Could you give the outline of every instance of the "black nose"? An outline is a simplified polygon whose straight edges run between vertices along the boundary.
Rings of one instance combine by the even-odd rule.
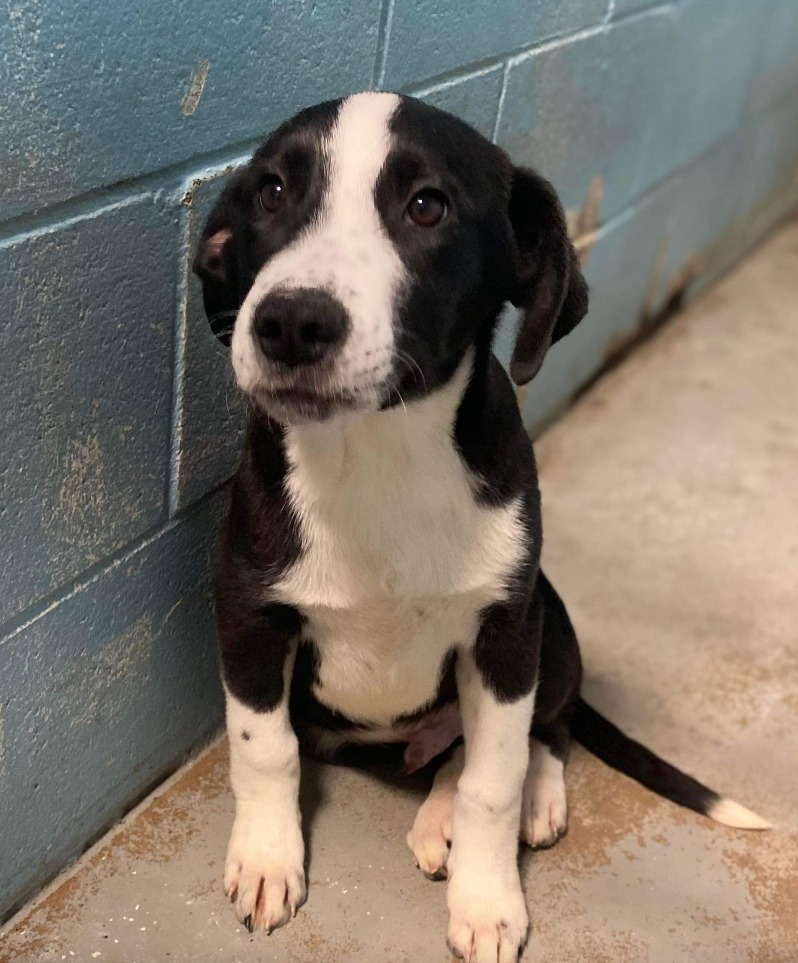
[[[313,289],[294,289],[288,292],[275,292],[266,296],[255,309],[253,327],[262,351],[267,358],[292,367],[314,363],[332,354],[343,342],[347,329],[348,315],[342,304],[324,291]]]

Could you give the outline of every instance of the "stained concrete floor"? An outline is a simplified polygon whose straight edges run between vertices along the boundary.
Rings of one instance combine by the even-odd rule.
[[[729,830],[660,800],[577,749],[568,771],[572,823],[568,837],[553,850],[523,857],[523,874],[534,930],[524,959],[558,963],[675,963],[679,961],[790,963],[798,961],[798,364],[798,224],[792,225],[597,385],[538,444],[545,508],[545,566],[569,606],[584,645],[587,696],[627,730],[703,780],[774,820],[776,828],[765,835]],[[445,884],[428,882],[415,868],[404,842],[423,788],[389,776],[306,764],[302,800],[310,843],[310,899],[294,923],[270,936],[251,935],[236,923],[220,889],[223,856],[232,813],[224,744],[218,743],[166,784],[8,927],[0,943],[0,963],[99,960],[103,963],[294,961],[445,963]]]

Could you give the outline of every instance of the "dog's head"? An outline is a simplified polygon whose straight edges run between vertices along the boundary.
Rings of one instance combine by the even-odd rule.
[[[385,93],[365,93],[305,110],[279,128],[227,184],[204,229],[193,268],[202,280],[206,312],[217,335],[228,338],[232,321],[232,361],[240,388],[269,414],[286,423],[321,419],[341,411],[376,410],[436,389],[450,378],[471,345],[488,345],[501,307],[508,300],[523,310],[510,370],[515,382],[525,384],[536,374],[550,345],[571,330],[587,311],[587,290],[567,235],[563,211],[550,184],[532,171],[514,167],[504,153],[459,119],[411,98]]]

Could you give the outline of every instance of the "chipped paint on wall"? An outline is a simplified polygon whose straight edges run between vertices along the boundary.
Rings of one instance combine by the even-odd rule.
[[[0,710],[0,784],[6,779],[5,755],[5,727],[4,718],[1,708]]]
[[[79,544],[83,549],[88,560],[96,561],[99,556],[96,545],[98,533],[102,532],[104,515],[108,497],[104,466],[104,455],[101,447],[97,422],[100,405],[95,401],[92,411],[92,417],[82,436],[69,439],[62,463],[62,479],[58,496],[56,517],[62,540],[70,545]],[[135,504],[129,508],[135,514]]]
[[[601,208],[605,187],[605,178],[600,175],[595,175],[591,180],[582,205],[576,210],[570,210],[566,212],[569,233],[580,261],[580,265],[584,269],[589,261],[590,255],[597,240],[601,221]]]
[[[181,105],[182,112],[184,116],[192,116],[196,111],[203,93],[211,64],[209,60],[202,60],[193,74],[191,78],[189,86],[182,100]]]
[[[655,317],[659,308],[662,284],[662,280],[666,267],[671,240],[669,231],[665,231],[660,238],[656,256],[652,264],[648,282],[641,307],[641,325],[645,326]]]
[[[114,635],[100,651],[66,666],[52,681],[46,702],[45,715],[54,722],[68,718],[73,726],[103,726],[112,724],[118,709],[115,703],[123,696],[125,686],[130,680],[131,675],[145,673],[154,640],[152,620],[148,613],[137,618],[123,631]]]
[[[8,20],[11,30],[16,51],[20,55],[22,63],[32,68],[40,47],[41,31],[43,19],[41,0],[7,0]]]

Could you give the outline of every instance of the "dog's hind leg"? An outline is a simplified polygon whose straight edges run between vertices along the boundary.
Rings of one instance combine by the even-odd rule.
[[[538,738],[530,737],[530,758],[524,785],[519,834],[521,841],[535,849],[549,848],[561,839],[567,831],[567,805],[564,778],[565,758],[559,741],[551,740],[549,731],[541,731]],[[452,756],[437,772],[430,792],[418,811],[411,830],[405,838],[418,866],[430,879],[441,880],[447,877],[446,865],[451,844],[452,814],[457,785],[463,766],[464,748],[461,743],[455,750]],[[562,736],[567,738],[567,729]]]
[[[436,774],[429,794],[419,809],[412,828],[407,837],[407,842],[420,869],[431,879],[438,880],[445,879],[447,875],[446,868],[452,836],[452,816],[457,784],[463,769],[464,757],[464,747],[462,743],[454,749],[450,759],[442,765]]]
[[[524,784],[520,829],[520,839],[534,849],[551,848],[567,833],[567,804],[564,774],[569,739],[567,726],[551,726],[539,730],[535,726],[530,741],[529,763]]]
[[[581,663],[577,638],[565,607],[552,585],[541,570],[536,587],[544,609],[541,644],[540,674],[530,741],[529,763],[525,780],[520,825],[520,838],[534,849],[551,847],[567,832],[567,806],[564,773],[570,746],[570,722],[581,681]]]

